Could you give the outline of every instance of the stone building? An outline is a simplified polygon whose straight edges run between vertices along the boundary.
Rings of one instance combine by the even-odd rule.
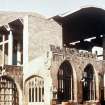
[[[83,8],[74,13],[63,16],[59,15],[48,19],[40,15],[35,13],[13,12],[0,12],[0,72],[0,105],[60,105],[58,104],[67,105],[100,105],[104,100],[104,71],[105,63],[104,61],[105,57],[104,53],[105,49],[105,42],[104,38],[105,30],[104,31],[105,25],[105,11],[102,9],[94,7],[86,7],[88,8]],[[93,54],[92,49],[94,46],[103,47],[103,55]],[[103,60],[98,60],[99,56],[103,56]],[[91,40],[85,40],[89,38]]]

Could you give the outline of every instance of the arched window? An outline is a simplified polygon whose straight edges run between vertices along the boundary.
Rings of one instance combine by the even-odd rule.
[[[69,60],[68,62],[67,60],[63,62],[60,66],[58,72],[58,101],[62,102],[61,101],[69,100],[73,100],[74,97],[73,92],[73,73],[71,65],[69,62]]]
[[[93,67],[91,64],[88,64],[85,68],[83,74],[82,80],[83,82],[82,81],[83,91],[83,100],[86,101],[91,100],[95,100],[96,98],[96,88],[95,75]]]
[[[28,101],[29,103],[40,102],[44,102],[44,98],[43,100],[44,96],[44,81],[42,77],[36,76],[34,76],[28,79],[26,84],[28,84],[25,86],[28,86]]]
[[[3,76],[1,77],[0,78],[0,105],[19,105],[19,99],[18,92],[16,86],[16,85],[12,79],[8,77],[4,76]]]

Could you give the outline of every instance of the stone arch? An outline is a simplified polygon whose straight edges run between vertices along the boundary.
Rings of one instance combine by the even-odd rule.
[[[86,65],[83,72],[82,81],[83,95],[83,101],[84,101],[95,100],[93,101],[99,100],[99,88],[98,79],[98,75],[96,71],[93,67],[93,65],[89,63],[89,64]]]
[[[25,105],[30,105],[28,104],[35,105],[35,103],[40,105],[40,103],[44,103],[44,78],[40,76],[36,75],[33,75],[29,77],[25,80],[24,87],[25,92],[24,90],[25,94]]]
[[[60,102],[65,101],[69,101],[67,100],[72,101],[76,101],[77,103],[77,80],[76,73],[70,62],[68,60],[64,60],[66,61],[63,61],[59,67],[58,74],[57,73],[58,81],[58,101],[62,101]]]
[[[8,97],[6,98],[7,100],[6,101],[9,102],[9,101],[13,104],[14,105],[22,105],[22,92],[20,87],[18,83],[10,76],[6,75],[2,75],[1,77],[0,75],[0,83],[1,81],[0,88],[1,90],[0,91],[2,91],[2,89],[5,90],[5,91],[3,91],[2,97],[3,96]],[[10,101],[10,100],[8,100],[12,98],[9,98],[12,97],[13,97],[13,100]],[[11,96],[9,97],[9,94]],[[3,101],[5,102],[5,99]],[[7,92],[4,92],[6,91],[7,91]],[[8,96],[7,93],[8,92]],[[13,90],[10,90],[11,89]]]

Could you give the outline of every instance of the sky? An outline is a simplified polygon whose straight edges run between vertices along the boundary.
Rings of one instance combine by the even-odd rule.
[[[3,11],[27,11],[36,12],[48,17],[55,16],[53,15],[61,14],[65,13],[69,11],[75,11],[83,7],[88,6],[96,6],[100,7],[105,8],[105,0],[0,0],[0,10]]]

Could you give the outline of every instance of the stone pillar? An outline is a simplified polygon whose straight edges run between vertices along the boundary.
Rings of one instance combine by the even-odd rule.
[[[103,60],[105,60],[105,33],[103,36]],[[104,73],[104,101],[105,99],[105,72]],[[105,71],[105,69],[103,67],[103,71]]]
[[[93,76],[93,92],[94,90],[93,94],[94,96],[93,97],[95,101],[96,98],[95,96],[96,92],[95,83],[95,78]]]
[[[28,32],[29,34],[28,29],[28,16],[25,16],[24,19],[23,23],[24,21],[23,26],[24,24],[23,33],[23,65],[27,64],[28,62]]]
[[[73,90],[72,84],[73,86],[72,79],[72,75],[71,77],[71,95],[70,93],[71,97],[71,100],[73,100],[73,92],[72,94]]]
[[[17,65],[21,65],[21,50],[20,52],[21,47],[19,41],[17,44]]]
[[[104,73],[104,101],[105,99],[105,71]]]
[[[8,36],[8,65],[12,65],[13,59],[13,35],[11,29],[10,32]]]

